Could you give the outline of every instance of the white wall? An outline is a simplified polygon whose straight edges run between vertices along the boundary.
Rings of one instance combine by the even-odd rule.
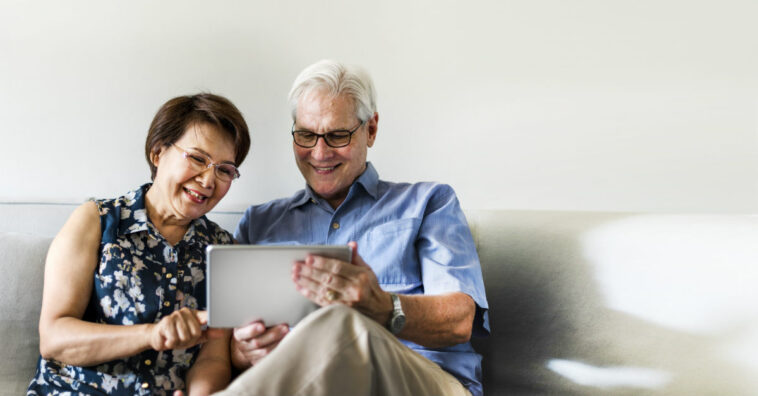
[[[440,180],[454,185],[465,208],[562,209],[699,212],[758,212],[758,2],[753,0],[685,1],[672,0],[372,1],[189,1],[1,1],[0,6],[0,117],[1,201],[78,201],[91,196],[115,196],[149,179],[142,151],[147,128],[158,106],[173,96],[207,90],[229,97],[244,112],[253,132],[253,148],[241,170],[242,176],[218,209],[234,210],[291,193],[303,185],[292,158],[286,95],[294,77],[305,66],[324,57],[365,65],[374,77],[379,96],[380,129],[377,143],[368,155],[387,180]]]

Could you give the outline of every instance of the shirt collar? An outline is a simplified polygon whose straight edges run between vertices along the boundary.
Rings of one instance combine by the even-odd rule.
[[[316,196],[307,184],[305,190],[298,191],[298,196],[294,199],[290,206],[294,208],[301,206],[310,201],[316,198]]]
[[[119,234],[123,235],[145,231],[148,231],[148,223],[147,214],[145,206],[145,194],[149,189],[152,183],[143,184],[140,188],[131,191],[124,195],[121,200],[121,205],[117,206],[119,212]]]
[[[366,192],[375,200],[377,197],[378,185],[379,181],[378,174],[371,162],[367,162],[365,170],[356,180],[350,188],[350,191],[354,189],[356,185],[361,185]],[[324,201],[312,189],[311,187],[306,184],[305,189],[300,192],[299,196],[294,199],[291,205],[291,208],[296,208],[310,202],[316,203]]]
[[[371,163],[372,162],[367,162],[366,169],[357,180],[356,183],[362,185],[365,190],[373,199],[377,200],[379,178],[377,172]]]

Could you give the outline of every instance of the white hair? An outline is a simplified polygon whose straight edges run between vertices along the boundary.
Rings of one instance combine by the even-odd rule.
[[[364,122],[371,118],[376,111],[376,96],[372,80],[369,75],[363,68],[353,65],[347,65],[331,60],[322,60],[307,67],[297,76],[289,93],[289,102],[293,120],[295,120],[298,102],[303,96],[315,91],[323,91],[334,97],[344,94],[351,98],[354,104],[357,118]]]

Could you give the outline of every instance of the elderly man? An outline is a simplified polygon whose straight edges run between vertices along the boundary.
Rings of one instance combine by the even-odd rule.
[[[235,330],[232,346],[233,362],[238,369],[248,369],[226,390],[230,394],[374,395],[481,395],[481,359],[468,342],[472,334],[486,335],[489,331],[487,307],[479,261],[468,226],[452,187],[436,183],[393,183],[380,180],[374,167],[366,160],[368,148],[376,141],[379,120],[372,81],[362,69],[323,60],[305,69],[296,79],[289,95],[293,119],[292,135],[296,163],[306,182],[306,187],[291,197],[248,208],[234,236],[242,244],[350,244],[354,250],[352,263],[314,256],[293,265],[293,280],[300,292],[323,308],[305,318],[290,333],[286,324],[269,327],[259,322]]]

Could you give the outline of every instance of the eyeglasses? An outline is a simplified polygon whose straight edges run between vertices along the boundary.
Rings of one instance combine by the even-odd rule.
[[[358,126],[351,130],[338,130],[330,131],[324,134],[317,134],[313,132],[305,130],[294,130],[294,122],[291,131],[295,144],[304,148],[311,148],[316,146],[319,138],[323,138],[325,142],[329,147],[336,148],[343,147],[349,145],[353,134],[366,122],[362,121]]]
[[[214,163],[208,155],[192,150],[185,149],[175,144],[171,144],[182,151],[182,156],[186,159],[191,168],[199,172],[203,172],[212,167],[214,167],[214,174],[220,181],[229,182],[241,176],[236,166],[226,163]]]

